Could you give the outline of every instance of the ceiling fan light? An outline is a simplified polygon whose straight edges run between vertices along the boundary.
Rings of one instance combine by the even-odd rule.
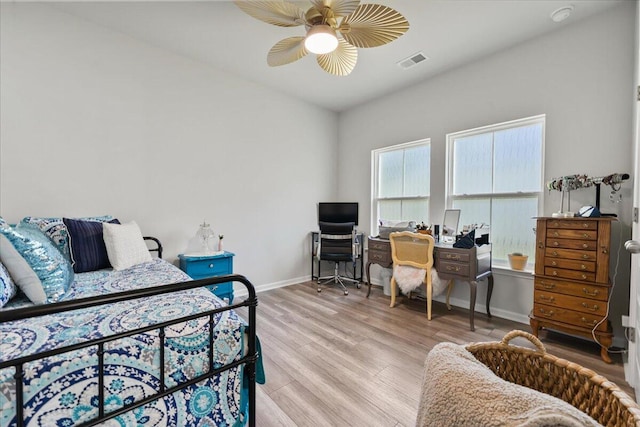
[[[338,45],[338,41],[335,30],[329,25],[320,24],[312,26],[307,33],[304,44],[307,50],[315,54],[326,54],[335,50]]]

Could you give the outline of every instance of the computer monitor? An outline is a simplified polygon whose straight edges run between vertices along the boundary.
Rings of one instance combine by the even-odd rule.
[[[349,222],[353,222],[358,225],[358,202],[320,202],[318,205],[318,221],[321,222],[342,223]]]

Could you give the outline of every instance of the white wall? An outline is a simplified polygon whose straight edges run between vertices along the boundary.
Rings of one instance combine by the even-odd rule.
[[[136,220],[145,234],[157,236],[164,242],[167,259],[176,260],[205,217],[217,233],[225,234],[225,248],[235,253],[235,271],[245,275],[258,286],[297,282],[308,278],[308,232],[316,227],[316,202],[333,198],[336,186],[337,115],[180,56],[69,15],[39,3],[1,3],[0,35],[0,215],[10,222],[17,222],[24,216],[78,216],[110,213],[123,221]]]
[[[340,180],[339,195],[342,199],[357,200],[364,206],[370,205],[371,149],[431,137],[431,223],[441,223],[445,204],[445,134],[544,113],[547,117],[544,181],[560,176],[577,173],[599,176],[619,172],[632,173],[631,145],[633,82],[633,43],[635,2],[629,2],[588,20],[567,25],[554,32],[433,78],[421,84],[341,114],[339,122],[339,166]],[[524,322],[533,304],[533,283],[531,277],[496,274],[492,313]],[[608,202],[609,187],[603,187],[602,210],[619,214],[619,227],[614,227],[614,252],[630,233],[632,182],[624,184],[623,203],[615,205]],[[614,326],[620,325],[620,315],[628,309],[629,257],[622,250],[611,315]],[[572,208],[595,203],[595,189],[588,189],[572,193]],[[559,194],[544,192],[544,202],[547,215],[559,209]],[[458,305],[468,306],[468,287],[461,283],[456,286],[454,297]],[[364,230],[371,223],[370,212],[362,208],[360,228]],[[480,286],[477,310],[484,310],[484,286]],[[616,336],[622,336],[618,327]]]

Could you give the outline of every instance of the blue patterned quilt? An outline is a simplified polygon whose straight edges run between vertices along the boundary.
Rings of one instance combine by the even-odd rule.
[[[0,324],[0,362],[145,326],[220,307],[225,304],[204,288],[191,290]],[[24,365],[24,411],[27,426],[65,427],[72,426],[96,417],[98,413],[98,367],[97,346],[85,348]],[[103,425],[114,426],[227,426],[244,424],[242,393],[242,367],[237,367],[108,421]],[[159,330],[155,330],[105,344],[105,413],[120,408],[129,403],[143,399],[157,391],[160,381]],[[165,332],[165,385],[169,388],[209,371],[209,325],[207,316],[168,327]],[[107,270],[78,274],[64,300],[191,280],[188,276],[166,261],[155,259],[123,271]],[[233,310],[215,314],[213,363],[216,368],[242,357],[245,323]],[[14,368],[0,369],[0,427],[16,426]],[[22,306],[25,302],[17,301],[9,307]]]

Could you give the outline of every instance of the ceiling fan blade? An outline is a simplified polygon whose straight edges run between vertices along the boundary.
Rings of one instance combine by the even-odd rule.
[[[330,8],[333,12],[334,16],[337,17],[346,16],[354,12],[360,4],[360,0],[310,0],[311,2],[317,10],[321,10],[325,7]]]
[[[293,27],[305,24],[305,11],[296,5],[283,1],[262,1],[234,0],[234,3],[243,11],[249,15],[257,19],[270,24],[283,27]]]
[[[391,42],[403,35],[409,28],[409,24],[402,14],[391,8],[377,4],[362,4],[357,8],[355,12],[345,18],[338,29],[346,41],[357,47],[366,48],[380,46]]]
[[[339,76],[345,76],[349,75],[356,65],[357,59],[357,49],[348,43],[343,39],[339,37],[339,45],[332,53],[317,55],[317,62],[326,72]]]
[[[268,53],[267,60],[268,65],[273,67],[287,64],[298,60],[307,55],[307,51],[304,46],[305,37],[300,36],[296,37],[292,37],[284,39],[275,44]]]

